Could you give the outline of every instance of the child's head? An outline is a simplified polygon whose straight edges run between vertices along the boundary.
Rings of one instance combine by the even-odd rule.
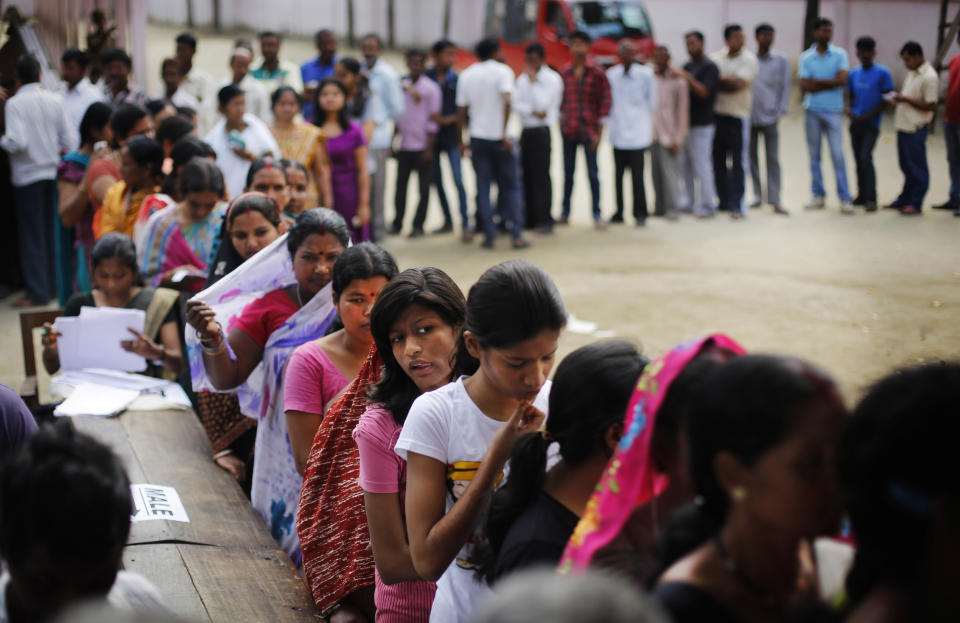
[[[184,166],[180,173],[179,180],[182,202],[186,207],[189,217],[194,221],[204,220],[212,212],[225,193],[225,183],[221,172],[215,163],[208,159],[195,157]]]
[[[397,275],[398,269],[394,258],[383,248],[371,242],[363,242],[345,249],[334,264],[332,280],[332,293],[334,305],[346,331],[355,339],[365,342],[373,342],[370,332],[371,320],[371,310],[379,294],[389,280]]]
[[[310,203],[312,196],[310,189],[311,175],[304,165],[298,161],[289,159],[283,159],[279,161],[286,174],[288,182],[289,200],[283,210],[294,215],[298,215],[307,208],[313,207]]]
[[[245,193],[231,202],[227,215],[227,228],[232,246],[241,259],[245,261],[267,246],[279,237],[280,215],[275,202],[260,193]]]
[[[960,477],[956,468],[955,444],[960,432],[960,421],[956,416],[960,395],[960,363],[918,366],[897,371],[877,383],[863,399],[846,422],[838,457],[838,466],[854,537],[858,546],[853,568],[847,580],[848,592],[853,603],[858,603],[873,587],[884,586],[910,593],[913,586],[930,586],[931,579],[940,576],[948,582],[960,548]]]
[[[162,167],[164,157],[163,148],[155,139],[142,136],[135,136],[127,140],[121,152],[120,173],[129,190],[138,190],[151,187],[162,183],[163,177]]]
[[[245,190],[263,193],[275,201],[279,210],[283,210],[289,200],[289,184],[285,168],[280,161],[271,157],[264,157],[256,160],[250,165],[247,173]]]
[[[31,620],[45,619],[75,602],[105,597],[113,584],[121,561],[121,553],[128,537],[133,506],[128,480],[120,460],[110,449],[61,420],[42,428],[7,460],[0,475],[0,552],[12,576],[6,594],[8,606],[14,603]]]
[[[467,300],[466,319],[459,357],[478,361],[479,369],[499,392],[517,401],[533,401],[552,369],[560,333],[566,323],[567,314],[559,293],[550,276],[541,268],[525,260],[511,260],[489,268],[471,288]]]
[[[458,372],[455,362],[456,348],[465,318],[465,300],[460,288],[444,271],[432,267],[407,269],[395,277],[380,293],[371,313],[370,330],[383,362],[383,372],[380,382],[371,389],[371,401],[385,403],[398,424],[403,424],[412,402],[420,393],[435,389],[449,382]]]

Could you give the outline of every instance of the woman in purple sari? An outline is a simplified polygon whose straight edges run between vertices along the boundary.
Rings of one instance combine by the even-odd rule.
[[[319,112],[316,119],[326,138],[326,146],[330,161],[333,201],[333,205],[327,206],[338,212],[350,226],[351,238],[354,243],[371,240],[370,229],[370,183],[367,165],[367,142],[360,126],[349,120],[346,105],[347,92],[343,84],[335,79],[326,79],[319,85],[316,106]]]

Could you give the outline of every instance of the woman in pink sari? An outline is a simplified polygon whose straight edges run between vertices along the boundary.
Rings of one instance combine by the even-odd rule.
[[[199,291],[205,283],[209,265],[216,255],[220,239],[219,233],[226,211],[226,204],[221,200],[224,193],[224,179],[216,164],[206,159],[194,158],[184,166],[180,179],[182,201],[153,213],[144,227],[138,250],[138,259],[142,275],[153,284],[193,292]]]

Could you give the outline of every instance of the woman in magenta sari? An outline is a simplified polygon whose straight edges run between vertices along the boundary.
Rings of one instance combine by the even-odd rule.
[[[367,165],[367,141],[360,126],[350,121],[346,107],[347,90],[339,80],[328,78],[319,84],[317,101],[319,113],[315,118],[315,123],[320,126],[327,140],[326,147],[330,161],[333,202],[329,207],[338,212],[351,227],[351,238],[354,243],[371,240],[370,223],[370,180]]]
[[[146,223],[138,250],[138,258],[142,275],[154,285],[196,292],[200,290],[205,282],[209,266],[217,252],[220,239],[219,235],[227,205],[221,200],[224,193],[224,179],[216,164],[206,159],[194,158],[184,166],[180,179],[182,201],[154,213]]]

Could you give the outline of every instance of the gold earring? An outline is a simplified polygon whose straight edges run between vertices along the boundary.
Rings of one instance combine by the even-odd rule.
[[[745,487],[734,487],[731,492],[731,496],[733,500],[738,502],[743,500],[747,497],[747,493]]]

